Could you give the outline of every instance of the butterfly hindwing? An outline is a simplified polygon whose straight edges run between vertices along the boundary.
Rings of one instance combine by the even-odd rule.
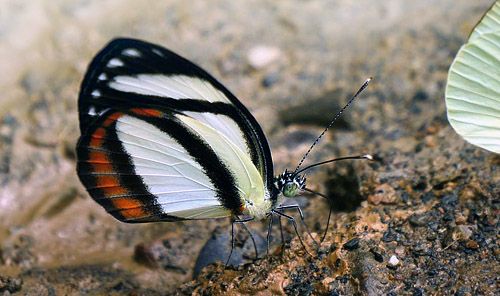
[[[145,115],[149,110],[136,109],[128,112],[110,110],[91,125],[86,134],[82,135],[77,147],[78,163],[78,175],[94,199],[119,220],[130,222],[167,221],[187,219],[227,217],[241,208],[239,193],[232,175],[210,147],[185,127],[180,121],[170,114],[164,114],[160,117]]]

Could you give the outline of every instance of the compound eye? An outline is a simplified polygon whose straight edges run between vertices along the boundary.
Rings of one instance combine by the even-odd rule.
[[[291,182],[287,183],[286,183],[283,189],[283,192],[284,196],[288,197],[292,197],[296,195],[298,191],[298,187],[295,183]]]

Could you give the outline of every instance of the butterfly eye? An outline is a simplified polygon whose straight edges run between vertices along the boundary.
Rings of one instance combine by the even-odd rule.
[[[298,191],[298,185],[293,182],[290,182],[286,183],[283,189],[283,195],[287,197],[293,197],[297,195]]]

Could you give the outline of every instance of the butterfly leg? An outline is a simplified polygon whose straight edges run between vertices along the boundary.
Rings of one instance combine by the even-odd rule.
[[[286,218],[291,221],[292,221],[295,231],[298,237],[300,242],[304,249],[308,254],[312,256],[312,255],[307,249],[298,231],[298,228],[294,218],[293,217],[273,209],[272,211],[271,209],[271,213],[274,213],[282,217]]]
[[[320,196],[324,198],[328,201],[329,205],[329,213],[326,226],[325,231],[320,241],[320,245],[324,240],[328,231],[329,226],[331,218],[333,206],[332,201],[327,195],[317,192],[308,188],[304,188],[304,190],[305,190],[316,195]]]
[[[284,210],[291,209],[295,209],[299,212],[301,220],[302,223],[311,239],[313,240],[315,244],[319,246],[318,242],[314,239],[307,226],[305,222],[304,216],[302,211],[299,205],[295,204],[296,205],[287,205],[278,207],[277,210]]]
[[[258,259],[259,259],[259,257],[257,245],[254,237],[251,232],[245,224],[246,223],[240,222],[239,222],[245,229],[248,233],[252,241],[254,248],[255,254],[255,258]],[[251,219],[247,221],[250,221],[254,219]]]
[[[230,253],[226,262],[225,265],[224,269],[226,268],[229,263],[231,257],[235,246],[235,227],[234,227],[236,223],[243,223],[254,220],[252,219],[254,218],[249,218],[239,219],[237,216],[237,219],[233,219],[231,225],[231,248]],[[257,255],[257,248],[253,237],[250,233],[250,236],[254,244],[255,250]],[[248,230],[246,227],[246,226],[244,227]]]
[[[271,234],[272,230],[273,218],[274,216],[272,211],[271,210],[270,216],[270,220],[268,228],[267,239],[267,247],[266,258],[268,258],[269,257],[270,247]]]
[[[279,220],[278,218],[280,228],[281,238],[281,255],[282,257],[284,253],[285,245],[284,236],[281,216],[279,216]]]
[[[273,214],[271,212],[270,222],[268,227],[267,244],[267,252],[266,257],[270,256],[269,255],[270,245],[271,234],[272,230],[272,226],[274,218]],[[280,228],[281,240],[281,249],[282,247],[281,253],[283,257],[285,245],[284,239],[284,236],[281,218],[281,216],[278,216],[278,220]]]

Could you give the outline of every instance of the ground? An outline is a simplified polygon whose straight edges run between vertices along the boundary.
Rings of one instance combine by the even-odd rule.
[[[0,52],[3,72],[0,83],[0,293],[27,295],[162,295],[166,294],[239,295],[498,295],[500,291],[500,157],[466,143],[451,128],[446,117],[444,94],[447,72],[455,53],[492,1],[447,0],[402,2],[395,0],[373,1],[227,1],[72,1],[68,0],[25,2],[7,0],[0,3]],[[333,203],[332,224],[324,241],[318,246],[299,223],[299,231],[308,251],[299,242],[290,223],[284,223],[285,243],[281,245],[277,223],[274,228],[270,257],[253,260],[251,252],[238,253],[234,262],[247,263],[225,269],[220,260],[202,269],[196,258],[207,261],[226,256],[201,250],[205,247],[216,249],[229,247],[230,220],[217,220],[131,225],[114,220],[90,198],[76,177],[74,147],[78,137],[77,96],[80,82],[90,59],[107,42],[115,36],[135,37],[162,45],[200,64],[236,94],[262,125],[272,149],[276,173],[295,167],[315,137],[368,76],[374,80],[309,156],[307,163],[348,155],[371,153],[376,161],[347,161],[308,172],[308,187],[329,195]],[[318,242],[328,219],[328,203],[320,197],[305,195],[289,202],[301,204],[306,224]],[[251,57],[259,46],[267,46],[267,54],[276,57],[262,66]],[[258,238],[266,235],[267,221],[247,223]],[[246,241],[244,230],[238,227],[238,242]],[[264,258],[265,241],[259,239],[260,256]],[[298,213],[290,212],[299,222]]]

